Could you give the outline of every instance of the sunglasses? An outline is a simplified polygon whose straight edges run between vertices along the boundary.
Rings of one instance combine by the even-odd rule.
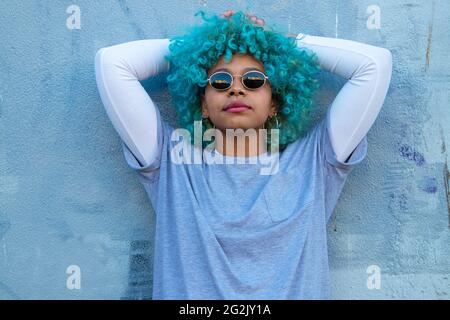
[[[268,78],[264,73],[256,70],[252,70],[247,72],[242,75],[235,75],[241,77],[241,82],[243,86],[247,89],[251,90],[255,90],[263,86]],[[207,79],[210,85],[215,89],[220,91],[229,89],[232,86],[234,78],[233,75],[228,72],[224,71],[219,71],[214,73]]]

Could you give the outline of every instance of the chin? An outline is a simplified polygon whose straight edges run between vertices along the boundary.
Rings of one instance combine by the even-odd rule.
[[[250,129],[254,129],[256,130],[258,126],[257,125],[241,123],[234,123],[236,124],[226,125],[228,126],[223,126],[223,128],[230,129],[241,129],[245,130]]]

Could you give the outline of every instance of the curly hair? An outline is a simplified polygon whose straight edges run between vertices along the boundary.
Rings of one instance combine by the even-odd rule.
[[[171,66],[167,79],[169,93],[178,115],[178,125],[188,130],[194,138],[194,121],[202,120],[200,95],[204,94],[207,81],[208,70],[215,65],[222,55],[227,63],[232,59],[232,55],[236,52],[241,54],[250,53],[256,59],[263,63],[272,88],[272,98],[277,102],[278,110],[278,127],[274,116],[265,122],[268,136],[267,143],[270,147],[270,129],[279,129],[279,149],[282,150],[290,143],[305,135],[310,119],[310,110],[312,103],[312,95],[319,87],[318,80],[314,78],[320,69],[316,54],[305,47],[299,48],[295,38],[287,36],[271,27],[256,25],[243,11],[238,11],[229,18],[225,18],[214,15],[210,18],[205,17],[205,12],[199,9],[194,16],[200,15],[205,22],[201,25],[189,26],[187,34],[170,38],[169,53],[165,58],[170,61]],[[202,121],[202,134],[214,125],[209,121]],[[208,141],[203,141],[202,148],[206,147]]]

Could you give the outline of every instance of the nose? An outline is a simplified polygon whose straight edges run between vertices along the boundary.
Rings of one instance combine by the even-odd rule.
[[[244,95],[246,94],[242,91],[244,90],[232,88],[230,89],[228,94],[231,96],[236,95]]]
[[[233,82],[232,86],[229,88],[228,93],[229,96],[238,95],[245,95],[245,89],[244,89],[240,80],[238,77],[236,77]]]

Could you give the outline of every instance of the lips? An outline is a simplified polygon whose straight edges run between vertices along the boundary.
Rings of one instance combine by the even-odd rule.
[[[224,109],[226,111],[230,109],[237,108],[245,108],[250,109],[251,107],[242,102],[238,102],[237,101],[233,102],[227,105]]]

